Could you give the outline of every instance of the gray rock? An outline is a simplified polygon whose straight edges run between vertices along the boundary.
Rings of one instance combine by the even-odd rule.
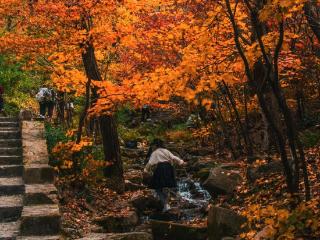
[[[191,225],[179,224],[170,222],[160,221],[156,221],[152,220],[151,223],[153,236],[155,240],[164,240],[162,239],[171,240],[202,240],[206,240],[207,238],[207,228],[205,227],[196,227]]]
[[[240,175],[237,172],[229,170],[225,170],[221,168],[218,167],[211,170],[209,176],[205,182],[203,183],[203,187],[213,196],[215,196],[221,194],[232,194],[242,179]]]
[[[241,227],[246,221],[246,219],[242,216],[238,215],[238,214],[231,210],[219,207],[211,207],[209,211],[208,220],[208,230],[209,240],[219,240],[223,238],[223,237],[236,235],[241,233],[242,231]]]
[[[251,167],[248,169],[248,173],[247,173],[250,180],[254,181],[259,178],[266,176],[273,173],[279,173],[283,172],[283,166],[281,162],[282,161],[272,161],[272,162],[256,167]]]
[[[149,209],[161,210],[162,209],[162,205],[160,201],[157,197],[155,197],[153,192],[150,190],[145,190],[142,194],[132,198],[130,202],[139,212],[142,212]]]

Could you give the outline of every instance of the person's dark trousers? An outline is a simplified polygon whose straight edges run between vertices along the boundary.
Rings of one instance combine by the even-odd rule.
[[[48,102],[47,101],[48,113],[49,118],[52,118],[55,104],[53,103],[55,102],[50,102],[52,101]]]
[[[142,108],[142,112],[141,121],[143,122],[147,120],[149,117],[150,119],[150,109],[148,108]]]
[[[162,188],[160,189],[156,189],[156,192],[161,202],[163,207],[165,207],[165,206],[168,202],[168,195],[166,191]]]
[[[46,109],[47,105],[46,102],[39,102],[40,110],[40,115],[45,116],[46,114]]]

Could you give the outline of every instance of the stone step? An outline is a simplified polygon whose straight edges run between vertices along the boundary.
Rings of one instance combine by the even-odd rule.
[[[2,155],[0,152],[0,166],[3,165],[17,165],[22,164],[22,156],[16,155]]]
[[[21,147],[22,145],[22,140],[20,139],[0,139],[0,147]]]
[[[34,236],[59,235],[61,227],[61,220],[58,205],[54,204],[55,205],[42,205],[28,206],[24,206],[21,217],[21,221],[20,236]]]
[[[19,221],[16,222],[0,223],[0,240],[15,240],[19,233],[20,223]]]
[[[0,122],[0,128],[5,127],[19,127],[19,123],[17,122],[13,122],[7,121],[9,122]]]
[[[20,236],[15,239],[17,240],[58,240],[63,239],[59,237],[61,236]]]
[[[58,203],[57,194],[58,193],[56,187],[52,184],[31,184],[25,186],[25,190],[24,203],[25,206],[30,205],[53,204]]]
[[[18,139],[21,137],[21,133],[18,129],[18,132],[17,130],[11,131],[0,130],[0,138],[3,139]]]
[[[17,177],[22,176],[23,172],[23,165],[0,165],[0,177]]]
[[[17,178],[0,178],[0,196],[1,196],[8,195],[6,196],[12,195],[23,194],[25,191],[25,187],[23,181],[21,177]]]
[[[0,147],[0,155],[21,155],[22,153],[22,148],[20,147]]]
[[[12,196],[1,196],[0,199],[0,222],[9,222],[16,221],[20,218],[23,207],[23,196],[21,195],[16,195]]]
[[[20,131],[20,128],[18,127],[0,127],[0,131]]]
[[[25,184],[36,184],[51,183],[54,181],[54,177],[55,173],[54,174],[54,169],[47,164],[29,164],[31,165],[26,165],[24,168],[23,177]]]
[[[0,117],[0,122],[14,122],[18,123],[18,118],[14,117]]]

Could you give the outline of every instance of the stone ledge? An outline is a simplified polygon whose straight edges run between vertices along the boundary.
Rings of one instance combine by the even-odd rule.
[[[51,205],[46,205],[24,206],[22,213],[21,221],[20,236],[33,236],[54,235],[59,234],[61,222],[59,209],[58,205],[55,204]]]
[[[55,177],[54,169],[47,164],[30,164],[26,166],[25,165],[23,176],[23,178],[26,184],[35,184],[50,183],[54,182],[54,175]]]
[[[52,184],[32,184],[30,185],[26,185],[25,187],[26,191],[25,189],[24,205],[30,205],[49,204],[53,204],[58,203],[57,195],[57,191],[56,187]]]
[[[17,222],[1,223],[0,224],[0,239],[16,239],[16,238],[19,233],[20,222],[18,220]]]
[[[19,178],[0,178],[0,196],[6,195],[10,195],[23,194],[25,189],[23,182],[21,177]]]

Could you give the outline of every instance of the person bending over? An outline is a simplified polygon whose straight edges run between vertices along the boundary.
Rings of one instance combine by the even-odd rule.
[[[159,139],[155,139],[151,145],[152,152],[144,170],[145,173],[152,174],[151,182],[150,183],[150,187],[155,190],[163,206],[163,211],[166,211],[170,209],[168,202],[168,195],[167,188],[176,188],[177,186],[175,171],[173,166],[174,164],[181,165],[187,164],[181,159],[173,154],[168,150],[164,148],[164,142]]]

